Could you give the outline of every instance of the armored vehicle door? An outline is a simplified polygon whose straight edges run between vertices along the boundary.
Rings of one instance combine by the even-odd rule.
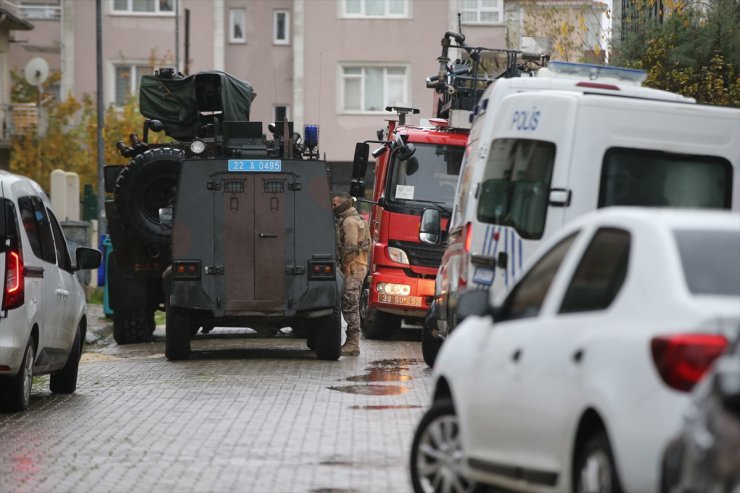
[[[214,237],[213,262],[208,268],[213,270],[215,291],[218,307],[230,311],[265,311],[282,310],[286,308],[286,268],[294,264],[295,251],[294,232],[294,192],[292,188],[292,175],[280,172],[242,172],[234,171],[213,175],[214,225]]]

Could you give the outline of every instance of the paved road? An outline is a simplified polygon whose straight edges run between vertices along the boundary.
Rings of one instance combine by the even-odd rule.
[[[362,355],[333,362],[318,361],[301,340],[284,335],[266,339],[244,331],[222,330],[220,335],[199,336],[193,343],[194,355],[188,362],[167,362],[163,355],[163,332],[158,327],[153,343],[125,346],[112,345],[88,349],[81,364],[77,392],[70,396],[52,395],[48,390],[48,376],[35,379],[30,411],[19,415],[0,414],[0,493],[71,492],[239,492],[290,493],[407,492],[411,490],[407,466],[409,448],[415,426],[429,401],[430,372],[422,360],[419,341],[362,341]],[[95,306],[90,320],[106,323]]]

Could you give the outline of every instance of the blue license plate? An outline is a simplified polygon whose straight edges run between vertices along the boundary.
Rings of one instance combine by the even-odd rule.
[[[228,159],[228,172],[281,172],[282,168],[282,164],[281,160],[261,160],[239,159]]]

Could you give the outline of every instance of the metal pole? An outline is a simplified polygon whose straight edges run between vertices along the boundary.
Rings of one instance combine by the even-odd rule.
[[[189,56],[190,46],[190,12],[189,8],[184,10],[185,16],[185,31],[184,40],[185,44],[184,49],[184,58],[185,56],[184,65],[184,74],[189,76],[190,68],[189,62],[190,54]]]
[[[103,89],[102,23],[101,0],[96,0],[96,56],[97,82],[96,86],[97,96],[97,159],[98,181],[97,191],[98,227],[98,231],[100,235],[107,233],[105,218],[105,194],[104,171],[105,158],[103,138],[104,116]]]
[[[175,71],[180,73],[180,56],[179,33],[180,29],[179,12],[179,0],[175,0]]]

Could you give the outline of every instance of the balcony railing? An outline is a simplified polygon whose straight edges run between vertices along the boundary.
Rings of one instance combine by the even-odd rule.
[[[11,8],[17,12],[18,16],[26,20],[61,20],[61,6],[56,2],[50,2],[46,5],[40,4],[28,4],[26,5],[3,1],[3,5]]]

